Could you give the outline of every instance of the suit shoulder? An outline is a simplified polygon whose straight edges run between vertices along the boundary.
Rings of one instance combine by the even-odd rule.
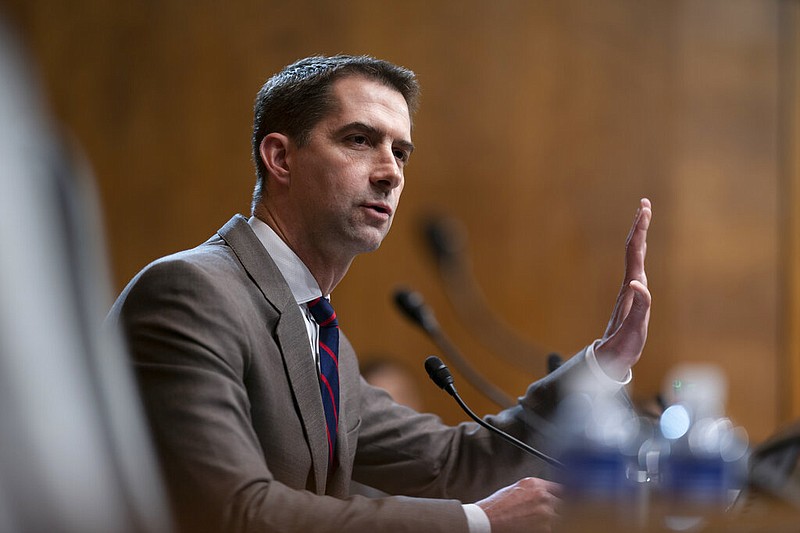
[[[119,312],[123,306],[128,306],[133,302],[141,303],[147,301],[164,305],[176,298],[201,304],[207,302],[221,307],[228,298],[247,291],[249,282],[247,274],[236,256],[222,240],[213,238],[194,248],[178,252],[158,259],[145,266],[126,286],[112,308],[112,314]]]

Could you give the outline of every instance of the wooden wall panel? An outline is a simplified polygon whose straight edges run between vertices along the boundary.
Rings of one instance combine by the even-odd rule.
[[[461,219],[469,241],[472,264],[490,305],[525,337],[568,355],[602,333],[621,279],[623,243],[639,196],[651,196],[655,209],[648,260],[654,303],[650,342],[636,373],[634,394],[649,399],[660,389],[665,373],[679,361],[700,360],[720,363],[731,381],[730,414],[758,440],[775,429],[781,408],[798,385],[776,392],[781,364],[779,298],[781,291],[778,200],[783,192],[778,177],[778,0],[627,0],[538,2],[408,1],[400,8],[366,0],[273,2],[148,1],[130,5],[98,0],[52,1],[5,0],[6,7],[38,59],[56,114],[82,144],[95,167],[104,204],[113,265],[119,289],[147,261],[204,240],[234,212],[247,212],[253,177],[249,151],[252,98],[265,77],[296,58],[313,53],[370,53],[414,68],[423,84],[423,102],[414,134],[418,150],[407,174],[407,188],[393,231],[379,252],[360,258],[334,295],[344,328],[362,353],[392,353],[410,362],[422,381],[421,360],[435,349],[394,311],[388,297],[399,282],[419,288],[438,311],[443,325],[489,377],[511,392],[521,392],[532,378],[477,346],[467,327],[455,319],[419,238],[419,222],[426,213],[441,212]],[[463,418],[432,385],[422,384],[428,404],[451,422]],[[465,385],[465,395],[479,413],[494,408]]]
[[[800,111],[800,22],[800,1],[786,0],[781,3],[780,19],[781,23],[781,73],[780,84],[781,98],[780,115],[782,192],[781,197],[782,218],[780,222],[782,242],[784,251],[782,265],[782,280],[785,286],[781,292],[783,317],[782,326],[782,353],[785,357],[782,362],[781,399],[780,411],[783,420],[793,420],[800,417],[800,209]]]
[[[778,421],[778,300],[779,280],[777,128],[778,120],[778,20],[776,8],[752,2],[682,2],[676,53],[674,156],[670,180],[677,200],[673,216],[665,222],[670,224],[672,289],[679,303],[668,329],[682,331],[672,344],[671,360],[708,361],[724,368],[729,384],[729,410],[748,422],[748,430],[756,436],[768,434]]]

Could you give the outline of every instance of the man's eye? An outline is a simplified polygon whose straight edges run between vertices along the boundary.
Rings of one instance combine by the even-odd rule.
[[[397,149],[393,151],[395,156],[398,160],[405,162],[409,159],[409,153],[403,150]]]
[[[353,143],[361,145],[368,144],[368,140],[366,136],[362,135],[355,135],[350,138]]]

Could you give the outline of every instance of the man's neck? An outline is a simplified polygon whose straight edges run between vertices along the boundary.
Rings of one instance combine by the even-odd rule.
[[[309,270],[317,282],[323,295],[330,294],[346,274],[354,258],[332,258],[320,253],[313,253],[301,246],[301,241],[294,239],[291,231],[282,224],[280,218],[274,215],[270,209],[261,203],[254,211],[253,215],[268,225],[289,248],[296,254]]]

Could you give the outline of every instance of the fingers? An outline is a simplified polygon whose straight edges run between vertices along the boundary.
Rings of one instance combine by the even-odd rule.
[[[645,270],[646,242],[647,234],[652,216],[651,201],[646,198],[640,199],[640,205],[636,212],[633,223],[626,240],[625,249],[625,269],[623,283],[618,294],[616,302],[604,336],[606,338],[619,328],[630,310],[632,303],[633,296],[629,291],[631,281],[636,280],[647,287],[647,279]]]
[[[626,240],[625,267],[625,272],[624,285],[635,279],[646,285],[647,281],[645,272],[644,263],[647,249],[646,242],[647,234],[652,216],[652,209],[650,200],[646,198],[640,199],[640,205],[636,213],[632,227]]]
[[[642,198],[635,214],[634,221],[628,236],[626,242],[634,242],[638,237],[638,233],[643,230],[645,233],[645,237],[652,215],[652,206],[651,201],[647,198]]]
[[[535,477],[526,477],[516,482],[513,486],[530,491],[534,498],[538,497],[546,501],[556,501],[562,492],[563,488],[559,483]]]
[[[512,485],[504,488],[477,503],[485,512],[490,521],[493,533],[500,533],[516,531],[550,531],[551,526],[557,517],[557,509],[561,502],[559,495],[561,491],[561,486],[552,482],[536,478],[524,478]]]

